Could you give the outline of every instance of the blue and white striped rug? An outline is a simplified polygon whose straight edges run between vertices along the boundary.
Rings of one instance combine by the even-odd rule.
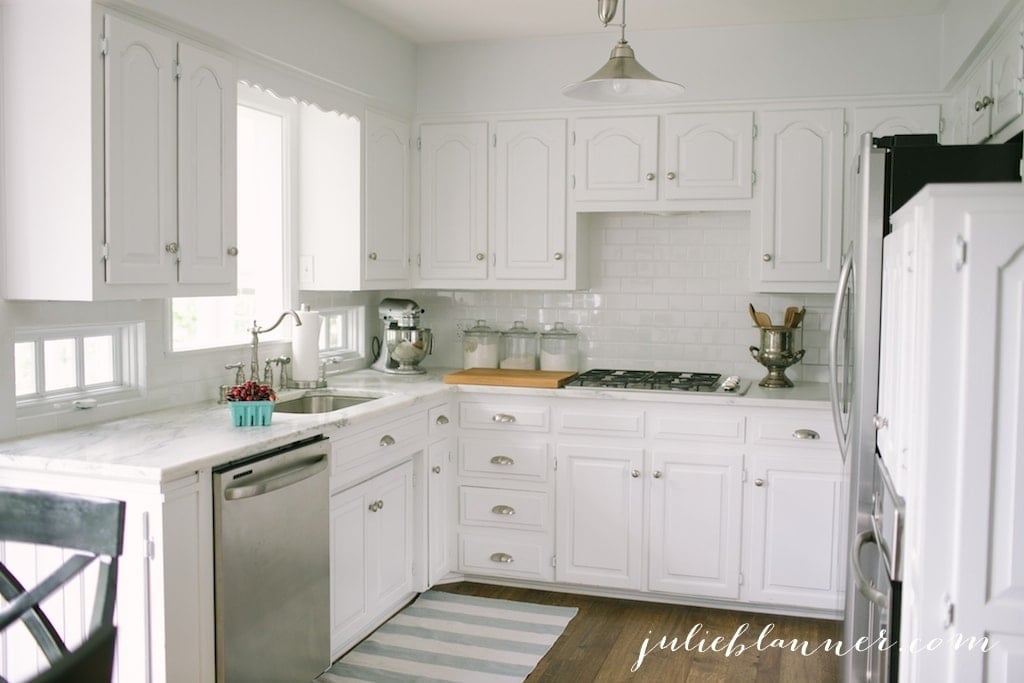
[[[466,683],[510,683],[523,682],[576,614],[578,609],[454,594],[428,590],[344,656],[317,679],[318,683],[416,681],[448,681]]]

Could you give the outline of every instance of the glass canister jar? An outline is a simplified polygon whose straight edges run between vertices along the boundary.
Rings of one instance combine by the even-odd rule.
[[[524,321],[515,321],[512,328],[504,332],[502,337],[503,345],[500,368],[505,369],[516,369],[533,370],[537,369],[537,334],[525,327]]]
[[[551,371],[567,371],[576,372],[578,368],[578,351],[577,334],[565,328],[563,323],[557,321],[551,329],[540,334],[540,369]]]
[[[485,320],[477,320],[475,326],[465,331],[463,335],[463,346],[464,368],[497,368],[499,364],[499,348],[501,333],[487,326]]]

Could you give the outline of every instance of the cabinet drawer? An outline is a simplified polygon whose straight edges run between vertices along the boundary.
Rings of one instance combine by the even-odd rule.
[[[524,444],[512,442],[501,443],[501,439],[483,439],[461,438],[459,444],[459,474],[465,476],[475,476],[498,477],[516,480],[546,481],[548,474],[548,446],[544,443],[536,443]]]
[[[629,437],[642,437],[644,432],[644,413],[640,410],[618,410],[611,407],[607,409],[576,409],[570,408],[563,410],[557,422],[559,431],[565,433],[588,434]]]
[[[344,471],[348,474],[354,469],[373,462],[386,460],[388,455],[407,454],[420,445],[427,434],[427,426],[421,414],[384,424],[359,433],[351,437],[332,437],[332,473]]]
[[[464,403],[459,406],[460,425],[465,428],[488,429],[496,430],[545,432],[549,431],[549,407],[540,405],[527,405],[496,402],[492,403]]]
[[[802,413],[783,413],[785,414],[752,415],[750,419],[750,440],[753,444],[793,447],[819,447],[838,446],[834,426],[830,415],[823,414],[819,415]]]
[[[725,443],[743,443],[745,436],[745,417],[733,408],[725,408],[719,411],[703,409],[697,409],[687,405],[674,410],[653,412],[648,415],[649,432],[654,438],[689,439]]]
[[[459,569],[465,573],[553,580],[554,574],[551,559],[553,555],[553,543],[550,535],[538,533],[491,532],[483,534],[459,534]]]
[[[448,434],[452,431],[453,423],[451,405],[446,403],[446,404],[431,408],[428,412],[428,424],[427,422],[428,433],[432,436],[443,436]]]
[[[467,486],[461,486],[459,490],[460,494],[460,523],[467,525],[480,525],[540,531],[550,530],[549,512],[549,498],[546,493],[540,492]]]

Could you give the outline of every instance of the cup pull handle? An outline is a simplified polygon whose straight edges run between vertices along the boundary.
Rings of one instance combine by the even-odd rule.
[[[506,553],[499,552],[497,553],[493,553],[490,557],[490,561],[498,563],[504,563],[506,564],[511,563],[515,560],[511,555]]]
[[[381,438],[379,443],[380,447],[386,447],[394,445],[396,442],[394,438],[390,435],[386,434]]]
[[[513,466],[515,463],[514,459],[503,455],[498,455],[491,458],[490,462],[495,465],[506,466]]]
[[[499,515],[510,516],[515,515],[515,510],[513,507],[506,505],[497,505],[492,508],[492,513]]]
[[[819,433],[811,429],[797,429],[792,434],[793,438],[804,440],[816,440],[820,438]]]
[[[494,422],[504,424],[508,424],[515,423],[516,419],[514,415],[500,413],[493,415],[492,420]]]

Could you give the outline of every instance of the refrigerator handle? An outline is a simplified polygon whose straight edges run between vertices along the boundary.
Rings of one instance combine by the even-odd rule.
[[[888,599],[886,595],[873,586],[864,574],[860,564],[860,551],[866,545],[878,543],[873,530],[868,530],[859,534],[851,548],[849,560],[850,568],[854,578],[854,582],[858,592],[874,604],[884,608],[888,608]]]
[[[853,270],[853,250],[852,245],[842,262],[838,285],[833,308],[829,337],[828,377],[830,401],[835,429],[839,440],[841,453],[844,460],[848,449],[847,441],[841,416],[842,407],[840,401],[838,379],[838,357],[840,338],[839,328],[841,319],[841,314],[848,295],[848,286]]]

